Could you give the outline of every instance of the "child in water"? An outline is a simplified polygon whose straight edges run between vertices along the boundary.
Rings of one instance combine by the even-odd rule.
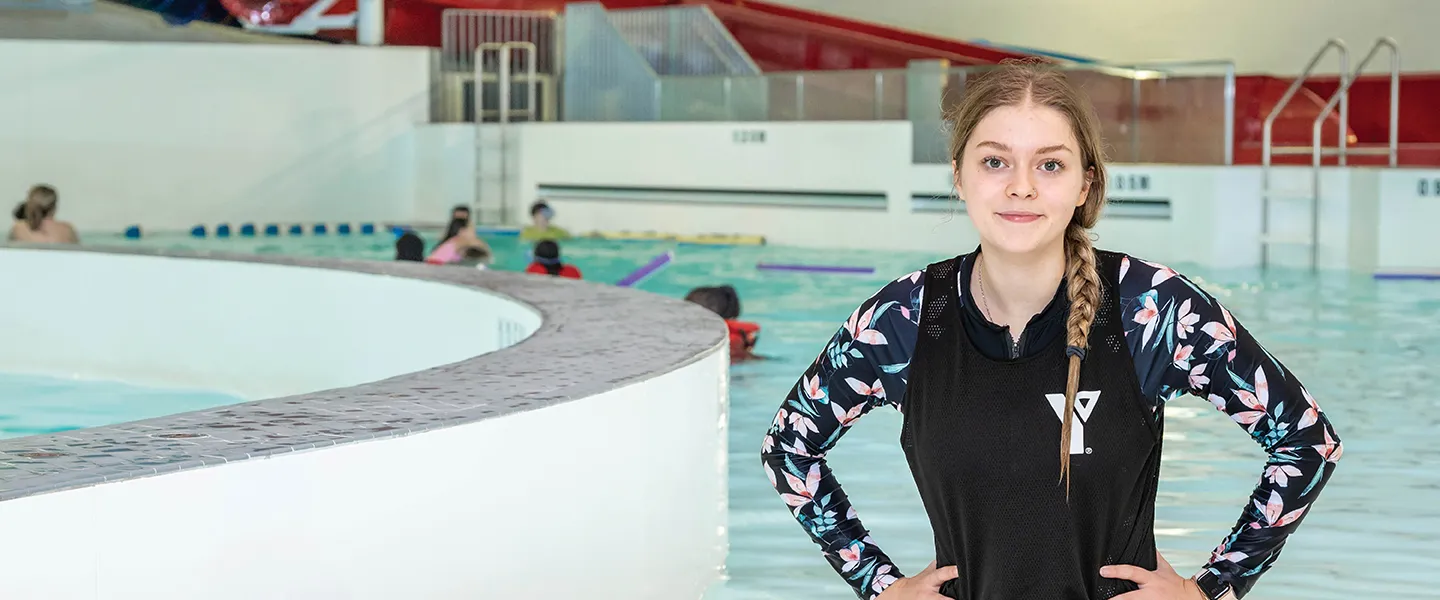
[[[571,236],[566,230],[553,224],[554,210],[544,202],[538,202],[531,206],[532,225],[523,228],[519,236],[523,241],[560,240],[567,239]]]
[[[763,358],[752,353],[757,342],[760,329],[758,324],[738,320],[741,310],[741,304],[736,290],[729,285],[696,287],[686,295],[685,300],[701,305],[723,318],[729,331],[731,361],[749,360]]]
[[[561,259],[559,246],[555,241],[547,240],[536,244],[533,253],[532,263],[526,267],[525,272],[533,274],[557,276],[566,278],[577,279],[583,279],[581,271],[573,265],[564,263]]]

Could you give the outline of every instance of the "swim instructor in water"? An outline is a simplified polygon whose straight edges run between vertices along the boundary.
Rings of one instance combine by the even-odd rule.
[[[1105,201],[1106,174],[1096,111],[1060,72],[1030,63],[1008,63],[969,82],[962,102],[949,117],[955,186],[980,237],[979,248],[898,278],[859,306],[794,386],[762,439],[762,465],[782,500],[833,567],[861,599],[894,600],[946,598],[973,600],[1209,600],[1245,597],[1312,509],[1342,454],[1340,438],[1310,392],[1213,297],[1177,272],[1151,261],[1092,248],[1089,236]],[[1166,406],[1187,394],[1211,401],[1269,454],[1250,501],[1238,507],[1239,519],[1196,574],[1179,575],[1158,552],[1153,530]],[[902,411],[901,444],[934,534],[935,561],[912,576],[904,576],[865,528],[824,458],[857,418],[882,405]]]

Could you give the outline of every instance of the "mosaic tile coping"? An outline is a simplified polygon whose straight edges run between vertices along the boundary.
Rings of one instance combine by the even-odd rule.
[[[603,284],[512,273],[394,262],[87,247],[52,250],[243,262],[328,269],[440,282],[487,291],[533,307],[543,319],[536,333],[511,347],[452,363],[356,386],[235,404],[114,425],[0,440],[0,501],[98,484],[360,441],[405,435],[549,406],[613,390],[679,368],[721,349],[728,343],[723,323],[713,313],[685,301]],[[623,344],[614,344],[614,331],[627,331]]]

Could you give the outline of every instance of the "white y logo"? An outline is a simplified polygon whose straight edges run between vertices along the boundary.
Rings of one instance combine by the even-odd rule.
[[[1097,391],[1077,391],[1071,426],[1071,437],[1070,454],[1087,454],[1084,440],[1085,424],[1090,417],[1097,403],[1101,392]],[[1066,402],[1065,395],[1061,394],[1046,394],[1046,398],[1049,402],[1058,418],[1064,420],[1063,414]]]

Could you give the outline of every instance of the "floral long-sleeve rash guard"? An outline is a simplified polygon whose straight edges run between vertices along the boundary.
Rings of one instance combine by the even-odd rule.
[[[1268,453],[1262,476],[1230,534],[1221,541],[1205,566],[1231,585],[1239,597],[1245,595],[1277,558],[1289,534],[1293,532],[1324,486],[1342,453],[1341,442],[1314,398],[1284,366],[1268,353],[1218,301],[1180,274],[1162,265],[1126,256],[1121,264],[1119,293],[1127,343],[1143,393],[1158,413],[1167,402],[1186,393],[1205,398],[1242,428]],[[762,459],[766,474],[801,526],[821,548],[824,556],[860,597],[871,600],[902,575],[890,558],[875,544],[824,459],[854,421],[876,407],[888,405],[902,411],[910,360],[915,348],[924,287],[924,271],[916,271],[889,284],[861,304],[828,343],[788,395],[763,439]]]

